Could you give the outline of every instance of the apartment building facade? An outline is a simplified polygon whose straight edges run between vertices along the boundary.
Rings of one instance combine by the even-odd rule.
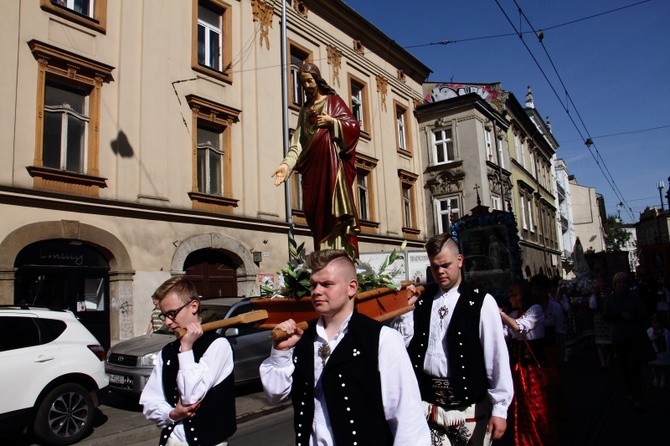
[[[530,91],[525,106],[521,106],[513,94],[504,90],[499,83],[486,84],[468,83],[428,83],[424,85],[426,104],[416,109],[421,141],[427,165],[425,175],[426,202],[430,203],[428,225],[430,233],[438,233],[447,229],[450,223],[466,215],[479,204],[490,209],[514,213],[519,234],[523,275],[527,278],[539,273],[562,277],[561,256],[557,227],[556,185],[553,163],[558,144],[551,133],[550,126],[541,119],[535,108]]]
[[[526,94],[524,106],[522,106],[513,94],[509,94],[505,103],[506,117],[510,122],[507,138],[509,142],[513,189],[513,211],[517,219],[522,255],[524,277],[529,278],[537,274],[544,274],[550,277],[561,276],[561,255],[556,221],[557,215],[556,185],[553,165],[558,144],[551,131],[551,127],[540,115],[535,106],[530,86]]]
[[[149,319],[152,291],[169,276],[183,273],[195,280],[204,297],[258,295],[260,281],[278,281],[277,273],[288,261],[288,232],[293,222],[297,241],[313,250],[310,234],[301,213],[298,183],[275,188],[271,175],[281,160],[288,128],[295,128],[302,97],[295,68],[305,61],[316,63],[327,82],[346,100],[362,124],[362,135],[357,148],[358,183],[355,190],[362,226],[360,252],[390,251],[407,239],[408,247],[421,248],[427,235],[421,179],[422,167],[418,127],[411,114],[422,98],[422,84],[431,71],[341,1],[288,1],[285,9],[287,44],[282,52],[281,35],[282,0],[105,1],[41,0],[33,2],[9,2],[4,9],[2,86],[13,100],[2,102],[0,189],[0,274],[1,304],[26,302],[72,309],[105,345],[143,333]],[[284,67],[288,86],[286,101],[283,96],[282,71]]]

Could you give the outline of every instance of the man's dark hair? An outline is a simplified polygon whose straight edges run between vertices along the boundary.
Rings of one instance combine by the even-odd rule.
[[[307,256],[306,265],[312,272],[316,272],[326,267],[331,261],[342,259],[346,259],[347,263],[351,266],[355,276],[355,266],[353,262],[346,252],[343,250],[326,249],[312,252]]]
[[[331,87],[328,84],[321,76],[319,68],[314,64],[306,62],[301,65],[299,74],[308,73],[312,75],[316,83],[319,90],[322,94],[336,94],[336,91]]]
[[[436,235],[432,237],[426,242],[425,247],[427,254],[429,258],[434,257],[439,254],[442,249],[446,243],[451,239],[456,246],[456,249],[460,252],[458,245],[451,237],[450,233],[442,233]]]

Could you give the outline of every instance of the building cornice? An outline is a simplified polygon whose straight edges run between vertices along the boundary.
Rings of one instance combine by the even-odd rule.
[[[403,70],[404,74],[420,84],[425,82],[432,70],[360,15],[353,9],[340,0],[303,0],[304,4],[313,12],[326,19],[336,27],[356,40],[360,40],[365,48],[384,56],[391,64]]]

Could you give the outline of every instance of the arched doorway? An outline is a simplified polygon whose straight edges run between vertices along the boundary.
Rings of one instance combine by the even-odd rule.
[[[109,265],[105,257],[95,248],[79,240],[56,239],[37,242],[28,245],[19,252],[15,260],[14,304],[26,303],[33,306],[71,310],[107,350],[110,346],[109,323]]]
[[[184,265],[185,275],[193,281],[199,293],[204,299],[218,297],[237,297],[237,281],[236,270],[240,266],[224,253],[216,249],[200,249],[189,254],[185,260]]]

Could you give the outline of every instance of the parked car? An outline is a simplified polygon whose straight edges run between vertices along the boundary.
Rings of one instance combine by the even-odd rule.
[[[29,429],[42,445],[69,445],[79,441],[91,431],[95,409],[99,404],[101,395],[108,385],[108,379],[104,369],[105,351],[96,339],[77,319],[73,313],[67,310],[55,310],[24,306],[0,306],[0,325],[2,332],[0,339],[0,422],[0,433]]]
[[[110,390],[118,394],[135,398],[139,397],[156,363],[161,350],[167,344],[175,339],[173,331],[165,325],[157,331],[117,343],[109,350],[106,368],[110,381]],[[250,325],[241,326],[218,330],[231,344],[234,357],[234,380],[236,384],[252,382],[259,379],[259,367],[262,361],[270,355],[270,330],[262,330]],[[204,323],[240,315],[256,309],[248,298],[215,298],[201,300],[201,318]]]

